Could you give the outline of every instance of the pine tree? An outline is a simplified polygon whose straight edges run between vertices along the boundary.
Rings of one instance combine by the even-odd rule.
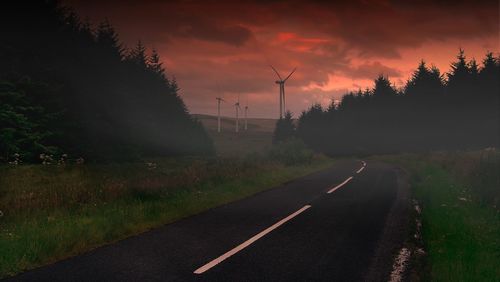
[[[288,111],[285,114],[285,116],[277,121],[273,136],[273,144],[277,144],[281,142],[283,142],[292,138],[295,136],[295,131],[296,129],[293,120],[292,112]]]
[[[107,56],[111,56],[120,60],[122,59],[124,49],[122,45],[119,41],[118,35],[112,26],[107,19],[100,23],[97,29],[96,34],[96,41],[99,46],[105,50]]]
[[[135,47],[130,51],[128,56],[128,60],[138,66],[144,69],[147,69],[149,59],[146,53],[146,48],[143,44],[142,41],[139,40]]]
[[[466,62],[466,58],[464,54],[464,50],[460,49],[457,57],[457,61],[451,64],[451,70],[448,74],[448,81],[447,86],[452,88],[453,91],[460,87],[469,80],[470,70],[468,63]]]
[[[156,49],[154,48],[153,47],[151,56],[149,58],[148,64],[148,68],[154,73],[159,76],[162,80],[166,82],[167,81],[164,68],[159,55]]]
[[[175,76],[174,75],[170,81],[169,79],[169,84],[171,91],[177,95],[178,95],[179,91],[181,90],[179,86],[178,85],[177,80]]]
[[[499,76],[500,78],[500,61],[495,58],[491,52],[488,52],[485,57],[483,61],[483,66],[479,73],[479,77],[481,84],[485,89],[484,90],[490,93],[497,91],[500,83]]]
[[[439,70],[434,65],[430,70],[426,65],[425,61],[422,59],[417,69],[413,74],[411,78],[407,83],[405,87],[404,92],[408,97],[408,98],[413,100],[418,99],[423,103],[431,103],[431,101],[435,102],[442,97],[441,96],[443,89],[443,81]],[[424,100],[431,99],[428,101]]]
[[[495,58],[491,52],[488,52],[483,60],[483,67],[480,69],[478,78],[480,87],[480,93],[483,100],[482,102],[484,107],[491,108],[497,108],[500,94],[500,62]]]
[[[397,96],[397,92],[391,84],[389,79],[388,78],[383,76],[384,75],[380,75],[375,81],[375,86],[373,90],[373,96],[376,98],[389,98]]]

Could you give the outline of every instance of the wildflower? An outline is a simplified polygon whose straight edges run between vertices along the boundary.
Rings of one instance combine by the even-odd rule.
[[[149,170],[157,169],[155,168],[157,167],[156,163],[152,162],[147,162],[146,165],[147,165]]]
[[[415,205],[414,207],[416,212],[418,213],[416,214],[421,214],[421,209],[419,205]]]
[[[43,166],[44,165],[48,165],[51,164],[52,159],[53,161],[52,155],[45,154],[41,153],[43,154],[39,154],[41,155],[39,156],[42,161]]]
[[[9,164],[14,165],[19,165],[21,162],[20,158],[20,154],[16,153],[14,154],[13,155],[14,159],[13,160],[9,162]]]
[[[67,155],[68,154],[62,154],[59,160],[58,159],[58,164],[60,165],[64,165],[66,161]]]

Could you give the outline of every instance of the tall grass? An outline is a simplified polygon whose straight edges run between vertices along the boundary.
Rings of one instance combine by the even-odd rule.
[[[313,158],[309,164],[286,165],[280,162],[253,155],[243,159],[172,159],[150,160],[146,163],[95,165],[48,166],[34,165],[13,167],[9,166],[0,167],[0,209],[4,215],[0,219],[0,277],[13,274],[23,270],[83,252],[90,249],[149,229],[255,193],[332,164],[332,160],[324,158]]]
[[[434,153],[425,155],[403,155],[383,158],[400,164],[410,172],[414,196],[420,203],[422,207],[422,234],[427,254],[426,262],[429,273],[423,274],[423,280],[440,281],[499,281],[500,273],[500,213],[498,206],[500,191],[499,179],[500,175],[499,167],[500,155],[496,150],[484,150],[477,152]]]
[[[497,210],[500,210],[500,152],[489,150],[482,153],[478,162],[469,175],[471,191],[472,193],[482,204],[493,207]]]

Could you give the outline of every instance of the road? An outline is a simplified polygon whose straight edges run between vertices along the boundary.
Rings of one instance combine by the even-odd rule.
[[[326,170],[306,176],[248,198],[228,204],[156,229],[57,263],[30,271],[14,277],[8,281],[371,281],[385,280],[392,266],[392,256],[405,238],[407,217],[407,193],[400,170],[384,163],[344,160]]]

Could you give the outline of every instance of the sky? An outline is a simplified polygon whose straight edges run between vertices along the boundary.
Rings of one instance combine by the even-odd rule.
[[[326,106],[346,93],[373,86],[373,80],[380,74],[389,77],[396,87],[403,87],[421,60],[438,67],[445,74],[461,48],[465,49],[466,58],[481,61],[488,50],[497,56],[500,49],[499,1],[403,1],[369,0],[338,1],[256,0],[227,1],[215,0],[174,0],[170,1],[152,0],[131,1],[65,0],[66,4],[74,8],[83,19],[88,19],[95,24],[106,19],[112,23],[125,46],[132,47],[140,40],[148,47],[158,49],[169,77],[175,77],[181,89],[180,94],[191,113],[216,115],[216,97],[221,96],[227,101],[221,108],[223,116],[235,115],[234,105],[239,95],[241,104],[249,106],[249,117],[277,118],[279,114],[279,89],[275,81],[277,77],[269,65],[273,65],[284,77],[296,67],[296,71],[286,83],[287,108],[296,116],[316,102]]]

